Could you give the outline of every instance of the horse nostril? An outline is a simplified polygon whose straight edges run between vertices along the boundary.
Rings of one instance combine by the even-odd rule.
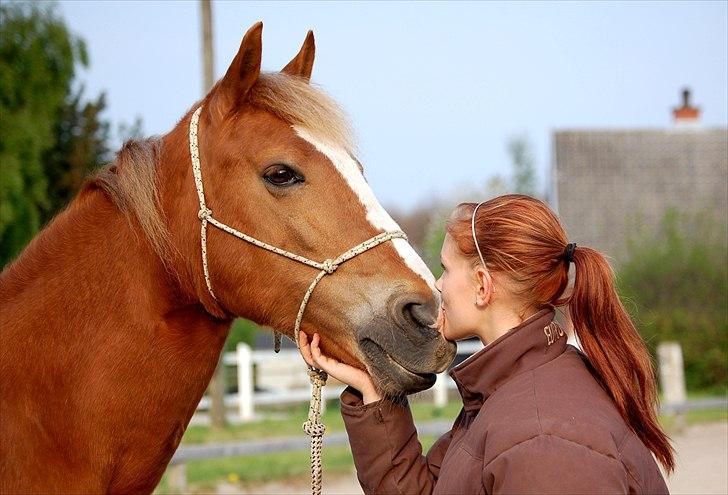
[[[413,338],[416,333],[427,340],[437,337],[438,331],[429,325],[436,323],[439,307],[439,301],[433,297],[429,297],[417,292],[399,292],[391,296],[387,303],[387,314],[399,327]]]
[[[414,325],[421,327],[428,327],[436,321],[437,315],[436,307],[433,311],[433,305],[429,304],[424,304],[416,302],[411,302],[403,305],[403,311],[405,319],[409,321]]]

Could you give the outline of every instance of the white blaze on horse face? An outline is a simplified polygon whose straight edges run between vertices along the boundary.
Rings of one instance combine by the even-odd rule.
[[[366,212],[366,218],[374,228],[386,231],[395,231],[402,230],[381,205],[366,181],[356,162],[344,148],[330,144],[315,137],[303,127],[292,126],[296,133],[303,139],[311,144],[329,159],[359,199]],[[437,298],[438,292],[435,287],[435,280],[432,274],[422,259],[405,239],[397,238],[391,241],[399,254],[409,268],[426,282]]]

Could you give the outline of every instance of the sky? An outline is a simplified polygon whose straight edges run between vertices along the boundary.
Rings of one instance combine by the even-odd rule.
[[[728,127],[728,2],[566,2],[562,3],[434,2],[238,2],[213,0],[214,58],[215,78],[222,76],[237,51],[244,33],[254,22],[263,21],[263,70],[280,70],[297,52],[309,28],[316,36],[316,59],[311,80],[335,98],[350,116],[358,137],[360,160],[364,165],[368,182],[385,207],[405,211],[483,184],[494,175],[509,176],[511,163],[506,144],[515,137],[526,137],[532,145],[540,183],[545,190],[552,164],[552,133],[564,129],[656,129],[672,127],[671,108],[679,104],[682,87],[690,87],[706,127]],[[90,97],[106,91],[108,107],[106,115],[114,124],[131,124],[137,116],[141,117],[145,134],[165,134],[202,94],[199,3],[191,0],[177,2],[91,1],[61,1],[59,10],[73,32],[87,41],[91,66],[78,74]]]

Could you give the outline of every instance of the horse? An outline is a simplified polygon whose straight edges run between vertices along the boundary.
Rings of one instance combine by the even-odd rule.
[[[350,124],[340,107],[310,80],[316,48],[311,30],[296,56],[279,72],[261,72],[262,22],[248,29],[225,75],[163,136],[125,142],[112,162],[87,179],[79,193],[0,275],[0,493],[149,493],[158,484],[211,378],[233,319],[241,316],[292,337],[293,320],[315,270],[214,228],[200,229],[200,222],[210,220],[199,207],[192,167],[189,128],[195,115],[196,148],[202,167],[207,211],[236,229],[281,249],[313,259],[327,259],[383,232],[398,231],[398,226],[376,199],[357,160]],[[431,273],[407,240],[397,237],[384,242],[339,266],[334,274],[321,278],[301,322],[301,331],[320,334],[324,353],[370,372],[383,395],[399,396],[428,388],[453,359],[456,348],[435,330],[440,298]]]

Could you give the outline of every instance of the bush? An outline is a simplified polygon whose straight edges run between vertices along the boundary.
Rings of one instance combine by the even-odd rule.
[[[431,221],[426,232],[425,238],[423,242],[422,255],[424,260],[428,267],[436,278],[440,277],[442,273],[442,269],[440,256],[446,233],[445,224],[445,220],[435,217]]]
[[[725,219],[717,219],[708,213],[684,214],[671,210],[666,213],[657,232],[650,234],[643,233],[632,238],[628,245],[626,260],[618,270],[618,287],[637,326],[654,357],[657,344],[667,340],[680,342],[683,350],[687,386],[691,390],[711,390],[725,394],[728,381],[728,254]]]
[[[252,347],[258,330],[258,325],[249,320],[239,318],[234,321],[224,346],[223,352],[234,352],[238,343],[243,341]]]

